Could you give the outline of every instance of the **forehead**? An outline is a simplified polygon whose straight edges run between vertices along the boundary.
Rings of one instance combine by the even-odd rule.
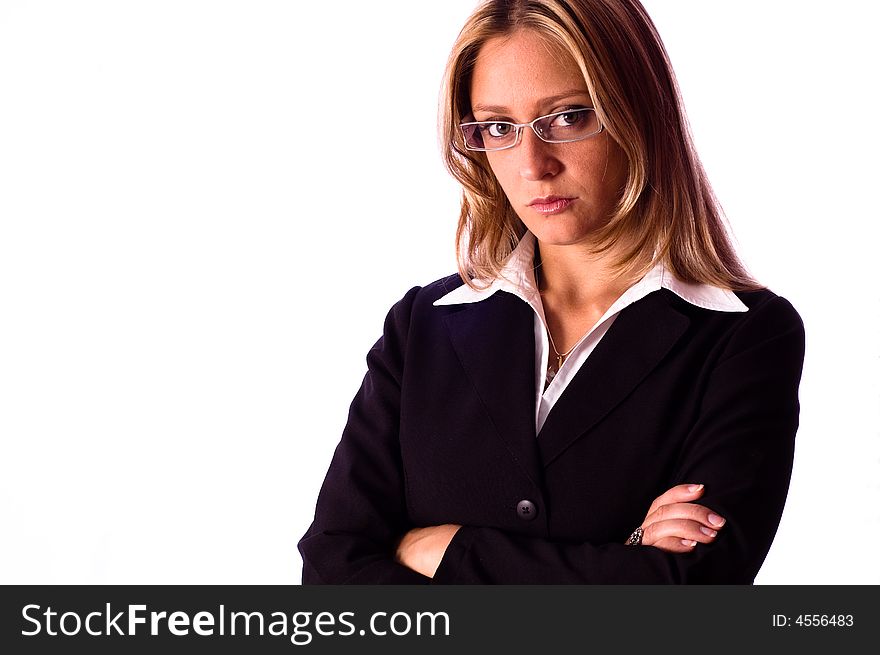
[[[521,30],[509,36],[491,38],[483,45],[477,54],[471,79],[470,97],[474,111],[478,111],[481,106],[502,107],[514,112],[524,112],[529,114],[547,109],[547,99],[571,92],[588,94],[587,85],[579,68],[571,55],[533,30]]]

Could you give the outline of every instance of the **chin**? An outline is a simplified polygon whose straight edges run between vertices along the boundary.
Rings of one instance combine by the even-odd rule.
[[[546,245],[556,245],[561,246],[574,245],[590,241],[592,230],[581,228],[577,229],[572,226],[556,225],[550,225],[546,224],[536,226],[528,228],[533,232],[539,243]]]

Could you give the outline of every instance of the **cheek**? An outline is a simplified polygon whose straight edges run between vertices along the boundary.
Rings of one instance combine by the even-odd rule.
[[[502,158],[487,152],[487,158],[490,170],[499,184],[508,196],[509,196],[514,187],[514,185],[518,176],[515,169],[511,165],[510,158]]]
[[[628,175],[629,166],[627,156],[617,143],[608,136],[608,160],[606,178],[606,182],[614,191],[615,195],[620,195],[624,189]]]
[[[581,171],[583,179],[587,180],[595,193],[604,200],[611,200],[616,201],[620,196],[625,185],[628,167],[624,152],[609,137],[604,144],[593,152],[589,159],[584,161],[584,165]]]

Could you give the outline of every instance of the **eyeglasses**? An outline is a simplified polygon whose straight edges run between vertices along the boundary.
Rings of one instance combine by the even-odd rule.
[[[488,121],[468,122],[460,124],[466,149],[474,151],[495,151],[511,148],[519,144],[523,127],[530,127],[540,139],[548,143],[565,143],[579,141],[595,135],[603,130],[594,108],[577,108],[539,117],[528,123],[519,124],[506,121]]]

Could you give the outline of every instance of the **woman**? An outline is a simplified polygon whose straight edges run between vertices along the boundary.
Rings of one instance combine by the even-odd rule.
[[[637,0],[494,0],[479,6],[458,36],[447,69],[442,122],[448,168],[464,187],[458,234],[459,274],[410,291],[388,314],[384,334],[368,355],[368,371],[319,496],[314,522],[300,543],[305,583],[751,583],[762,563],[778,526],[790,478],[804,344],[802,323],[790,304],[749,278],[729,242],[715,200],[692,145],[668,58],[650,19]]]

